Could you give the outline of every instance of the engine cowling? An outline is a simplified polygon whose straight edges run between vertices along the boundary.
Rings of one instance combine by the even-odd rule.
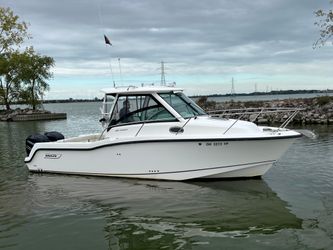
[[[56,131],[52,131],[50,132],[46,132],[43,134],[38,133],[34,134],[31,135],[26,138],[26,151],[27,155],[29,155],[35,143],[52,142],[64,139],[64,135]]]

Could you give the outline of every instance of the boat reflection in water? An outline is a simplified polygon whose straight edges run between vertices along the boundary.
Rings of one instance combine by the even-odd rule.
[[[39,219],[48,223],[50,218],[56,218],[56,223],[62,223],[64,232],[90,237],[103,237],[110,249],[146,249],[153,246],[157,249],[167,245],[171,249],[185,246],[189,246],[197,242],[201,244],[202,238],[223,237],[227,238],[246,237],[253,235],[273,234],[283,229],[300,229],[303,222],[287,209],[288,204],[277,196],[263,180],[256,179],[218,182],[163,182],[143,180],[91,177],[75,177],[41,174],[34,174],[29,176],[30,188],[29,193],[32,200],[30,210],[39,215]],[[50,235],[46,244],[50,244],[53,239]],[[59,242],[58,235],[53,241]],[[93,225],[97,226],[98,230],[93,229]]]

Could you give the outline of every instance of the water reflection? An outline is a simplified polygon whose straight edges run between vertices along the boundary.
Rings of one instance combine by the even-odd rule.
[[[106,243],[110,249],[148,249],[149,247],[171,249],[181,248],[190,249],[193,244],[206,244],[197,237],[222,237],[226,238],[247,237],[254,234],[272,234],[282,229],[293,228],[301,228],[302,220],[298,218],[287,209],[288,204],[278,197],[263,180],[226,181],[222,182],[160,182],[154,181],[105,178],[93,178],[40,174],[29,175],[26,191],[21,194],[26,196],[25,204],[9,204],[13,214],[21,214],[31,224],[37,223],[40,231],[44,224],[48,240],[44,244],[56,243],[58,237],[53,238],[50,226],[50,221],[63,226],[65,231],[74,234],[78,232],[83,236],[91,235],[92,228],[89,226],[97,222],[98,227],[102,227],[104,232],[99,233],[99,237],[103,236]],[[83,228],[79,222],[83,216],[85,221]],[[72,223],[68,222],[71,217]]]

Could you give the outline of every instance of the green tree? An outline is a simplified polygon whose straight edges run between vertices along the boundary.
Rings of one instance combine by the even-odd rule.
[[[20,89],[19,68],[18,66],[22,58],[22,54],[18,52],[14,52],[12,53],[8,53],[0,55],[0,75],[3,77],[0,77],[0,101],[3,103],[7,110],[10,110],[10,104],[19,97]]]
[[[28,26],[26,22],[20,21],[18,16],[9,8],[0,7],[0,101],[5,105],[7,110],[10,110],[10,105],[14,100],[21,99],[31,106],[35,110],[42,96],[49,88],[47,81],[48,79],[52,78],[51,68],[54,64],[53,58],[37,54],[32,47],[26,48],[24,52],[19,52],[19,47],[25,40],[31,38],[27,31]]]
[[[31,38],[27,31],[28,27],[27,23],[23,21],[19,21],[19,17],[13,13],[13,11],[9,8],[5,8],[0,6],[0,54],[5,53],[11,52],[17,49],[24,41],[26,39]]]
[[[320,9],[315,12],[315,14],[318,19],[319,20],[315,22],[315,25],[319,27],[320,36],[318,40],[314,43],[314,48],[319,47],[320,47],[326,44],[326,43],[333,35],[333,10],[326,10],[328,11],[322,10]],[[333,1],[330,2],[333,3]]]
[[[33,110],[35,110],[45,92],[45,91],[49,90],[49,85],[47,82],[47,80],[51,79],[53,75],[50,68],[54,66],[54,59],[50,57],[40,55],[34,51],[35,50],[31,47],[22,54],[21,61],[19,65],[20,68],[18,77],[23,83],[23,89],[21,92],[20,97],[28,104],[32,106]]]
[[[20,56],[18,49],[25,39],[31,38],[27,32],[27,23],[19,21],[19,17],[13,13],[13,11],[9,8],[5,8],[0,6],[0,102],[4,104],[7,110],[9,110],[11,102],[18,97],[19,88],[20,86],[18,80],[18,69],[17,67]]]

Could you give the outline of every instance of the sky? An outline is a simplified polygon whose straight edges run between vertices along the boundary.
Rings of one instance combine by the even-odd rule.
[[[314,14],[316,10],[333,8],[328,0],[228,0],[208,0],[204,1],[192,0],[59,0],[0,0],[0,6],[9,7],[24,21],[30,23],[29,31],[33,38],[26,42],[24,46],[33,45],[38,53],[53,57],[56,63],[53,69],[53,79],[49,81],[50,90],[46,95],[46,99],[83,98],[101,97],[101,88],[123,85],[160,84],[161,76],[161,61],[165,61],[165,74],[166,82],[176,82],[177,86],[185,88],[187,94],[195,95],[231,93],[233,77],[235,93],[292,89],[333,89],[333,47],[331,43],[319,48],[313,49],[313,43],[319,38],[319,30],[314,24],[317,19]],[[104,33],[110,39],[112,46],[106,45],[103,37]]]

